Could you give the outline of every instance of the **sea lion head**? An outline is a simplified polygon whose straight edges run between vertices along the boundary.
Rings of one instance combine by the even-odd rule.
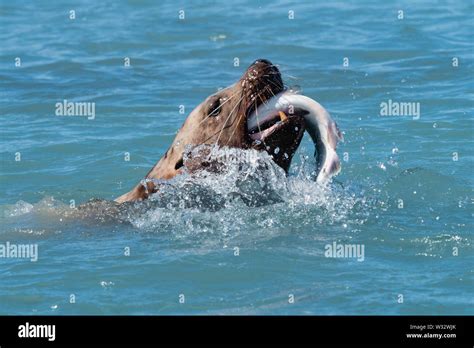
[[[280,119],[261,126],[260,131],[267,130],[263,136],[256,141],[247,130],[247,118],[260,104],[264,103],[272,97],[285,89],[279,69],[269,61],[264,59],[259,59],[249,66],[240,79],[236,83],[209,96],[190,113],[177,135],[167,154],[176,159],[175,167],[179,168],[182,164],[182,158],[186,147],[195,145],[208,144],[223,147],[253,148],[259,150],[266,150],[272,155],[276,163],[286,170],[288,170],[292,157],[298,146],[304,133],[304,122],[301,117],[286,115],[281,117],[286,117],[285,121],[275,125]]]
[[[182,172],[183,168],[186,164],[183,158],[186,151],[191,147],[206,144],[219,147],[232,147],[246,149],[254,149],[268,152],[276,163],[286,171],[288,170],[293,156],[304,134],[304,120],[299,113],[305,111],[297,110],[291,115],[285,115],[260,125],[258,130],[248,131],[247,126],[247,117],[262,104],[285,89],[279,69],[268,60],[264,59],[258,59],[249,66],[238,81],[229,87],[222,89],[206,98],[191,112],[178,132],[172,144],[165,154],[145,177],[151,179],[169,179]],[[133,190],[115,200],[121,202],[146,198],[148,193],[156,192],[155,183],[149,182],[145,186],[140,184]]]

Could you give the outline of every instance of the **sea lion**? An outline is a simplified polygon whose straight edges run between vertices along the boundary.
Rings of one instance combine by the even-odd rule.
[[[285,91],[280,71],[277,66],[265,59],[259,59],[250,65],[239,80],[234,84],[208,97],[191,112],[178,132],[171,146],[140,183],[135,186],[131,191],[120,196],[114,201],[121,203],[146,199],[152,194],[159,191],[160,181],[171,179],[185,170],[191,172],[204,168],[212,167],[208,154],[202,154],[191,159],[183,157],[191,147],[208,143],[210,151],[215,147],[229,147],[267,151],[281,168],[288,171],[294,154],[298,147],[304,134],[306,119],[314,129],[315,118],[307,118],[313,114],[298,97],[292,98],[296,103],[296,107],[266,107],[277,112],[272,114],[263,121],[254,121],[258,116],[258,111],[271,100],[281,100],[276,97]],[[247,124],[251,115],[252,127]],[[312,137],[318,133],[312,132]]]

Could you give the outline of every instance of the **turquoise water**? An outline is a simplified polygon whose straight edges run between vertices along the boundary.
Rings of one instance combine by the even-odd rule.
[[[38,260],[0,258],[0,314],[474,314],[473,287],[474,258],[472,213],[473,185],[473,6],[471,1],[451,1],[440,3],[402,1],[392,4],[376,1],[302,3],[237,1],[230,4],[203,1],[198,3],[140,1],[0,2],[1,157],[0,243],[38,244]],[[313,145],[306,135],[297,153],[288,177],[275,168],[260,175],[276,202],[250,206],[229,194],[236,191],[237,168],[229,168],[235,175],[177,179],[163,197],[115,215],[93,206],[88,213],[71,208],[71,200],[78,206],[92,198],[110,200],[129,190],[142,178],[167,149],[186,116],[205,97],[239,79],[246,67],[258,58],[267,58],[279,66],[287,86],[299,85],[304,93],[325,105],[344,133],[345,141],[338,149],[343,169],[330,189],[323,189],[309,179],[314,164]],[[96,118],[55,116],[55,104],[64,100],[96,102]],[[325,245],[334,243],[364,245],[364,260],[325,257]],[[380,104],[389,101],[420,103],[420,116],[380,116]],[[185,20],[178,19],[180,9],[185,9]],[[130,57],[130,67],[124,67],[124,57]],[[179,106],[185,105],[186,114],[179,114]],[[70,20],[70,10],[75,10],[76,18]],[[288,19],[289,10],[294,11],[294,20]]]

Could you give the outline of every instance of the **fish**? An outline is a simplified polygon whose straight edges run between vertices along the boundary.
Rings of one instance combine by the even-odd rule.
[[[343,135],[336,123],[331,117],[328,111],[319,103],[313,99],[307,96],[299,94],[291,90],[285,90],[271,98],[254,110],[247,120],[247,127],[249,131],[255,130],[259,129],[260,125],[267,123],[273,119],[279,118],[279,122],[286,122],[288,118],[295,117],[303,117],[305,122],[305,129],[311,138],[315,146],[316,172],[316,182],[324,184],[330,181],[332,177],[338,174],[341,170],[341,163],[338,155],[336,149],[339,142],[344,140]]]

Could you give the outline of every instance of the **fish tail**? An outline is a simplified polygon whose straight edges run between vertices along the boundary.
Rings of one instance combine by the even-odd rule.
[[[331,177],[336,175],[340,172],[341,168],[340,160],[335,150],[327,147],[324,160],[323,165],[320,170],[317,177],[316,181],[319,183],[324,183],[328,181]]]

